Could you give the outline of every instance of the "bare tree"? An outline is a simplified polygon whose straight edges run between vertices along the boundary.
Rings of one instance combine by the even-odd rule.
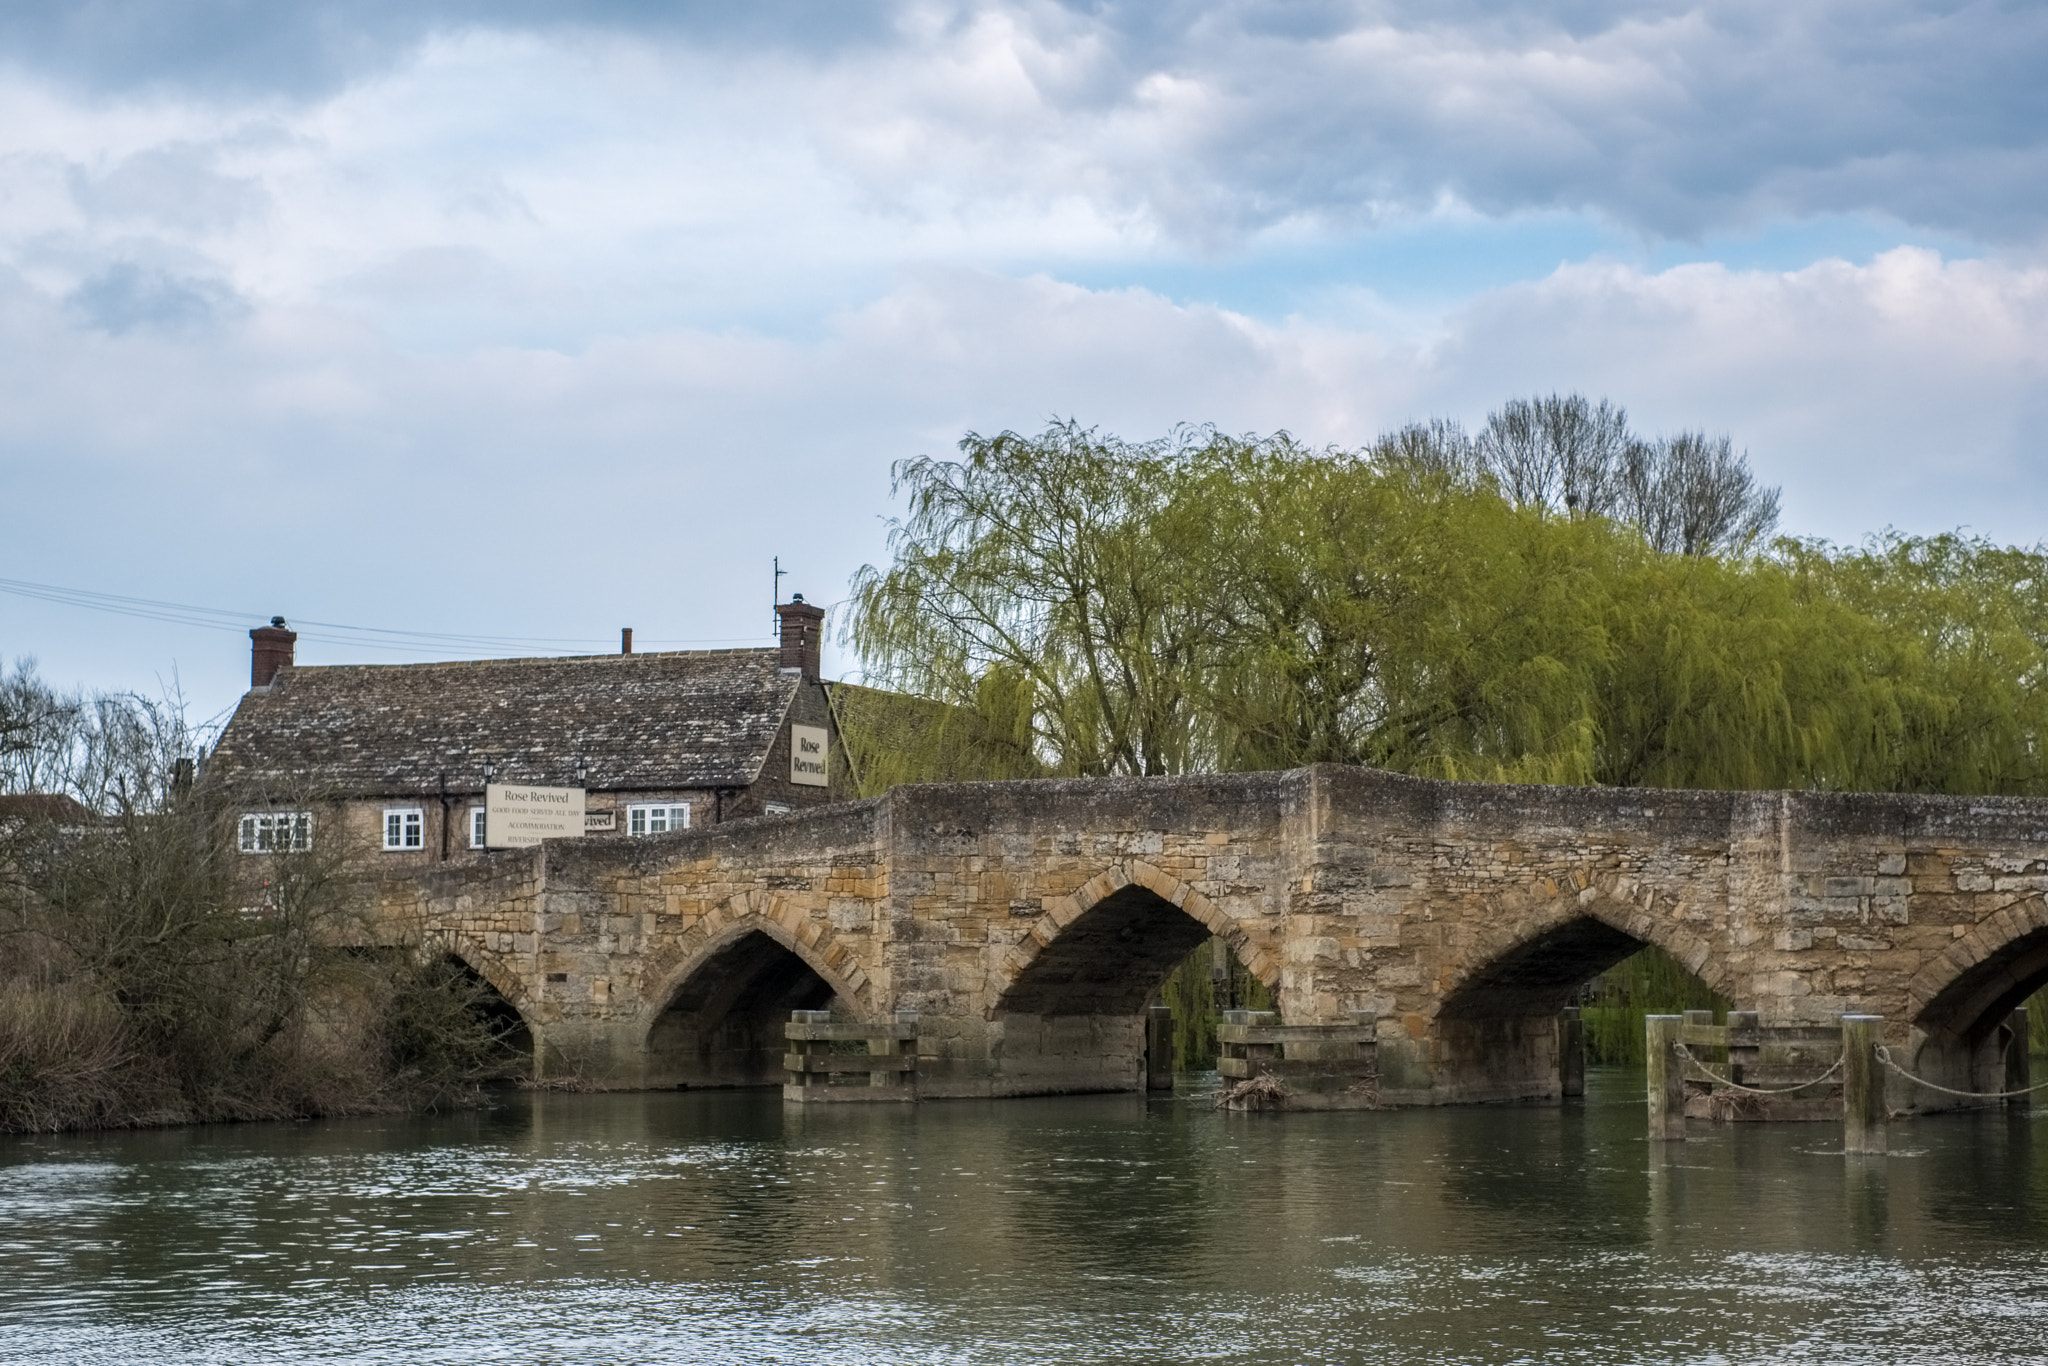
[[[183,699],[174,688],[163,698],[151,699],[135,693],[64,691],[41,679],[34,658],[23,656],[0,679],[0,793],[40,792],[67,795],[102,815],[130,807],[154,809],[167,800],[182,764],[195,758],[203,738],[187,723]]]
[[[1419,475],[1448,477],[1464,482],[1469,481],[1478,471],[1476,446],[1461,424],[1451,419],[1433,418],[1425,422],[1413,423],[1378,438],[1368,452],[1369,459],[1382,467],[1404,469]]]
[[[1628,430],[1626,411],[1603,400],[1595,404],[1578,394],[1511,400],[1490,415],[1473,445],[1478,469],[1496,481],[1502,494],[1518,505],[1607,516],[1620,497],[1619,476],[1634,440]]]
[[[0,792],[62,791],[69,758],[74,748],[84,700],[76,693],[63,693],[40,678],[34,657],[20,656],[6,674],[0,674]]]
[[[1769,536],[1777,524],[1780,490],[1760,485],[1729,437],[1689,431],[1651,442],[1630,433],[1625,408],[1577,395],[1511,400],[1489,416],[1485,428],[1469,442],[1456,424],[1438,420],[1405,428],[1375,445],[1376,457],[1425,469],[1469,472],[1471,477],[1488,479],[1513,503],[1547,510],[1606,516],[1636,527],[1659,552],[1690,555],[1741,552]]]
[[[1767,537],[1777,524],[1780,489],[1760,486],[1749,467],[1746,453],[1736,453],[1728,436],[1711,437],[1700,432],[1683,432],[1652,444],[1632,443],[1621,471],[1619,500],[1613,515],[1638,527],[1652,546],[1663,552],[1690,555],[1741,552]]]

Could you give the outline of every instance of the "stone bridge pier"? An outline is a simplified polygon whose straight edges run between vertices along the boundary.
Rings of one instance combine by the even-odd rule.
[[[919,1011],[918,1093],[929,1098],[1142,1089],[1146,1008],[1172,966],[1214,934],[1276,995],[1286,1024],[1343,1024],[1354,1010],[1376,1012],[1382,1101],[1397,1105],[1546,1099],[1560,1095],[1557,1014],[1585,981],[1644,945],[1655,944],[1765,1023],[1828,1023],[1844,1011],[1884,1015],[1886,1039],[1922,1075],[1964,1089],[1997,1089],[1999,1022],[2048,976],[2048,801],[2021,799],[1558,788],[1442,783],[1332,765],[1281,773],[903,787],[879,799],[656,837],[568,840],[378,887],[377,913],[394,938],[421,933],[467,962],[521,1013],[545,1070],[572,1069],[605,1086],[656,1087],[779,1084],[783,1025],[792,1009],[826,1009],[869,1023]],[[1890,1095],[1894,1109],[1938,1108],[1955,1102],[1914,1086]]]

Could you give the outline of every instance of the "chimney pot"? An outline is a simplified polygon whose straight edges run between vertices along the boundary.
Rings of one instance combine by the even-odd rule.
[[[817,681],[821,670],[822,625],[825,614],[824,609],[805,602],[800,594],[795,594],[789,603],[777,605],[776,610],[780,619],[780,668],[798,670],[806,680]]]
[[[620,654],[625,655],[633,655],[633,628],[627,627],[622,629]]]
[[[252,641],[252,662],[251,689],[268,688],[280,670],[293,664],[296,633],[287,629],[283,616],[274,616],[269,626],[252,629],[249,633]]]

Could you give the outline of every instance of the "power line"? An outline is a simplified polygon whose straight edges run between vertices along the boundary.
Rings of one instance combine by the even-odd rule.
[[[303,638],[314,642],[402,652],[436,647],[472,654],[491,651],[528,652],[575,651],[594,653],[606,651],[610,642],[603,638],[496,636],[380,628],[303,619],[295,622]],[[269,614],[176,603],[10,579],[0,578],[0,592],[55,604],[180,625],[239,633],[248,629],[250,621],[266,622]],[[648,644],[665,645],[743,644],[758,641],[758,637],[649,640]]]

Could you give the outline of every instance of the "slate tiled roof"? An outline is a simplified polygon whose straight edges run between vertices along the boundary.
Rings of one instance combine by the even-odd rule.
[[[0,795],[0,823],[22,820],[47,821],[71,825],[82,825],[95,820],[92,811],[67,795],[36,792]]]
[[[779,671],[776,648],[396,665],[294,666],[282,670],[269,690],[246,694],[209,762],[207,780],[238,791],[373,796],[431,793],[445,772],[450,792],[479,792],[483,760],[497,760],[500,782],[571,783],[578,755],[587,762],[589,789],[624,791],[747,785],[757,777],[801,680]]]

